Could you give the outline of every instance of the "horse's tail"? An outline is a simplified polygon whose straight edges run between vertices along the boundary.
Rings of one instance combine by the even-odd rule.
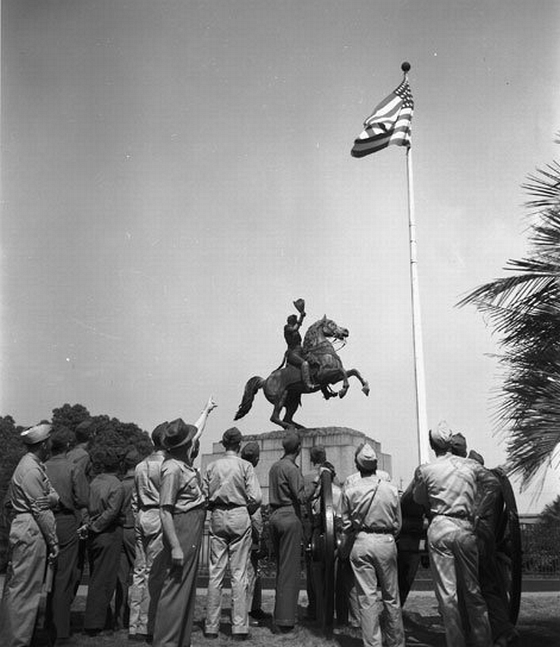
[[[247,414],[250,410],[255,396],[258,391],[264,384],[264,380],[259,376],[251,377],[246,384],[242,400],[233,420],[238,420]]]

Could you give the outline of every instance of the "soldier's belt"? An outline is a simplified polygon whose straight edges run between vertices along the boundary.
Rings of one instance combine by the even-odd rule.
[[[395,532],[391,529],[387,528],[360,528],[358,532],[363,532],[369,534],[388,534],[393,535],[394,533]]]
[[[245,508],[248,506],[245,504],[223,503],[212,503],[212,501],[209,505],[209,510],[228,510],[240,508]]]
[[[472,517],[466,513],[456,512],[458,513],[445,513],[441,512],[439,513],[434,513],[433,517],[434,516],[442,516],[446,517],[455,518],[472,522]]]

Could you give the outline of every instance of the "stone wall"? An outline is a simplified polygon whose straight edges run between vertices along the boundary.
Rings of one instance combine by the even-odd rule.
[[[391,455],[382,452],[380,443],[361,432],[346,427],[321,427],[323,428],[306,429],[301,431],[302,449],[298,462],[304,474],[312,471],[310,460],[310,449],[315,445],[322,445],[326,448],[327,459],[336,467],[337,479],[341,484],[351,474],[355,472],[354,457],[356,447],[364,442],[368,442],[375,450],[378,456],[378,469],[392,475]],[[243,436],[243,444],[250,441],[257,441],[260,447],[260,461],[256,469],[257,475],[263,491],[263,502],[268,504],[268,475],[270,468],[283,454],[282,441],[287,432],[283,430],[278,430],[261,434]],[[213,443],[211,454],[204,454],[201,458],[201,468],[203,475],[208,464],[223,454],[224,450],[220,442]]]

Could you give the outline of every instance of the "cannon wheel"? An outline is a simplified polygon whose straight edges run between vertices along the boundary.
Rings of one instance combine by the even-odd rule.
[[[335,584],[335,548],[336,544],[334,520],[334,513],[332,491],[332,473],[328,470],[324,470],[321,475],[321,520],[324,539],[324,571],[323,610],[322,616],[324,633],[327,638],[332,637],[333,631]]]
[[[510,481],[502,470],[498,468],[491,471],[500,479],[504,501],[504,505],[497,533],[497,546],[498,562],[502,579],[501,588],[505,592],[508,602],[510,621],[515,625],[518,618],[520,605],[522,582],[522,552],[521,533],[515,496]]]
[[[316,592],[318,605],[318,616],[321,620],[322,628],[326,637],[331,638],[333,634],[335,583],[335,552],[336,542],[334,522],[334,512],[332,494],[332,476],[329,470],[324,470],[321,474],[320,519],[319,533],[313,534],[311,548],[313,561],[321,564],[322,582],[322,590]]]

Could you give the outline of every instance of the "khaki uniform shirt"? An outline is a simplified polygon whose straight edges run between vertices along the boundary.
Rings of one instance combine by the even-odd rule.
[[[165,452],[162,450],[157,450],[142,461],[136,466],[134,476],[134,486],[131,503],[134,514],[136,514],[141,510],[159,507],[160,500],[161,476],[162,465],[165,459]]]
[[[7,500],[14,514],[31,513],[45,538],[48,546],[52,547],[58,544],[54,515],[51,509],[44,510],[38,508],[36,502],[38,498],[49,496],[58,499],[46,472],[44,464],[39,460],[35,454],[28,452],[22,457],[13,474],[9,486]]]
[[[375,475],[371,475],[355,480],[349,485],[345,485],[342,494],[341,505],[342,527],[343,532],[348,532],[352,529],[391,534],[396,536],[400,531],[402,523],[400,503],[397,489],[391,484]]]
[[[262,492],[251,463],[239,457],[235,451],[227,450],[225,455],[208,465],[204,481],[204,489],[208,499],[209,507],[234,506],[247,507],[250,514],[257,510],[262,501]]]
[[[416,470],[414,478],[413,493],[414,500],[429,512],[430,517],[440,515],[473,520],[478,480],[481,466],[474,461],[447,453],[436,458],[433,462],[420,465]]]
[[[160,502],[161,507],[167,506],[171,507],[173,514],[183,513],[195,508],[205,505],[206,501],[201,485],[199,474],[194,468],[179,460],[172,458],[168,458],[163,461],[161,472],[161,479]]]

